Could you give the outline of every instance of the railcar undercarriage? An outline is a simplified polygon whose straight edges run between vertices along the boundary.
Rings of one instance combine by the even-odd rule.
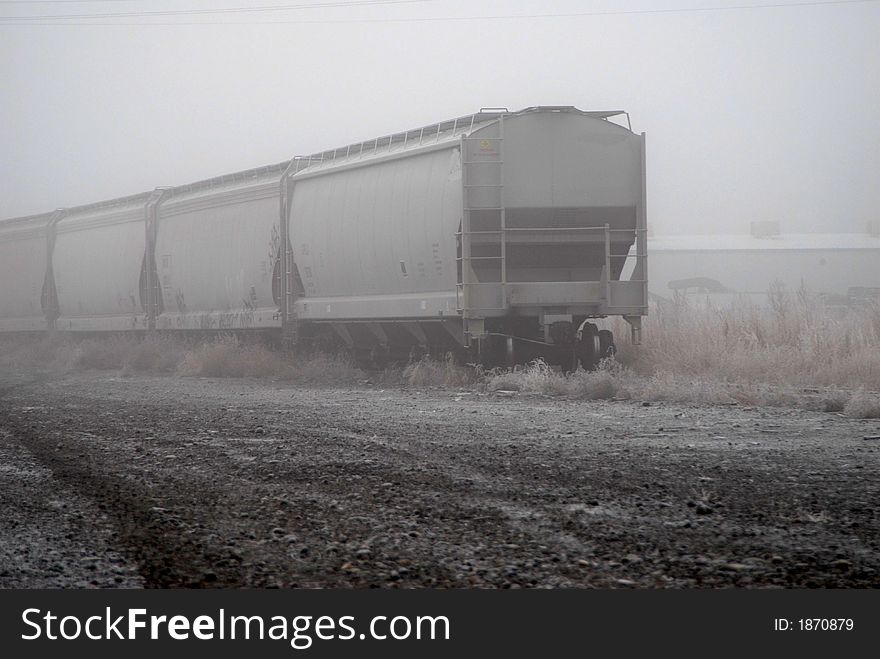
[[[461,321],[452,319],[432,322],[417,321],[305,323],[298,331],[299,341],[296,349],[339,352],[344,351],[351,355],[358,365],[369,370],[381,369],[391,365],[403,365],[427,356],[440,360],[450,355],[459,363],[479,364],[486,368],[505,367],[526,364],[538,359],[568,372],[581,368],[588,370],[596,368],[602,359],[612,357],[617,350],[612,331],[600,328],[590,317],[576,317],[572,320],[558,320],[542,327],[535,317],[487,318],[484,334],[471,338],[468,346],[461,328]]]

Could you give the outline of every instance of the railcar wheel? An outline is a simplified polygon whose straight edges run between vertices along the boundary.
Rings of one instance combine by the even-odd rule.
[[[584,322],[579,329],[577,336],[576,351],[577,355],[582,366],[585,370],[591,370],[596,367],[601,357],[601,345],[599,337],[599,330],[595,324],[588,322]]]
[[[598,334],[600,349],[599,359],[612,358],[616,353],[616,345],[614,344],[613,333],[609,330],[600,330]]]

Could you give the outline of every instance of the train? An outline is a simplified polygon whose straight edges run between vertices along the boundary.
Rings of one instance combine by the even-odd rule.
[[[495,108],[265,166],[197,182],[0,222],[0,332],[261,332],[294,349],[330,342],[341,344],[361,362],[377,365],[416,354],[452,353],[488,365],[514,364],[540,357],[563,368],[590,367],[616,350],[614,337],[594,320],[619,315],[629,323],[632,341],[638,344],[648,304],[645,134],[634,133],[626,111],[585,111],[569,106],[535,106],[516,111]]]

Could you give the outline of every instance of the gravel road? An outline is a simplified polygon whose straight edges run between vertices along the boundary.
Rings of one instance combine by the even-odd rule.
[[[615,401],[579,401],[467,391],[382,389],[368,384],[315,389],[257,381],[83,373],[52,377],[31,373],[0,373],[0,587],[877,587],[880,583],[880,440],[880,422],[798,410]]]

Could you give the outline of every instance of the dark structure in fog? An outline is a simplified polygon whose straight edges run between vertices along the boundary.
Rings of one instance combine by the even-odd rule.
[[[801,289],[837,304],[858,302],[880,296],[880,235],[871,228],[865,234],[781,234],[773,224],[757,223],[751,235],[673,235],[650,237],[648,243],[651,259],[650,293],[653,297],[668,299],[678,295],[720,303],[745,298],[760,303],[766,302],[769,291],[780,286],[791,293]]]

